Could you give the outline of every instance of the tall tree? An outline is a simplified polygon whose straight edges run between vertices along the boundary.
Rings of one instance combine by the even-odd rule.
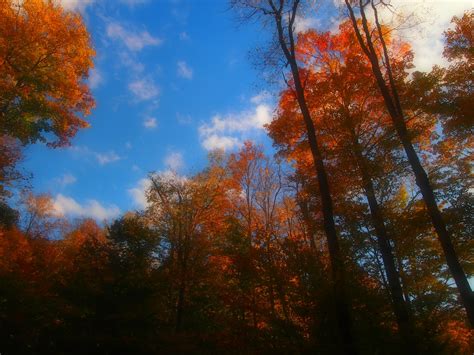
[[[220,181],[223,179],[221,169],[212,170],[199,174],[190,179],[173,174],[169,175],[155,174],[150,175],[151,186],[148,192],[148,200],[150,205],[146,212],[151,224],[163,239],[165,262],[172,277],[172,291],[176,306],[174,323],[176,333],[180,333],[185,330],[187,322],[194,316],[189,310],[193,305],[189,302],[190,296],[198,287],[199,281],[204,279],[210,275],[209,258],[212,253],[213,245],[211,241],[217,234],[222,223],[223,216],[219,214],[222,192]]]
[[[461,299],[472,327],[474,327],[474,294],[470,286],[466,275],[460,263],[453,244],[452,239],[437,203],[433,187],[414,147],[411,135],[406,122],[400,98],[392,60],[385,39],[385,33],[379,18],[379,9],[386,4],[375,0],[361,0],[357,1],[345,0],[346,5],[358,42],[371,64],[372,71],[388,112],[401,142],[416,179],[416,183],[420,189],[430,217],[439,239],[449,268],[459,291]],[[367,16],[367,9],[369,5],[374,15],[374,26],[372,29]],[[359,10],[360,20],[356,18],[355,7]]]
[[[367,200],[392,299],[394,311],[404,342],[413,344],[413,329],[403,292],[381,206],[377,198],[376,180],[385,175],[384,179],[390,178],[389,171],[393,169],[396,153],[392,131],[386,127],[387,116],[375,87],[371,80],[370,66],[363,56],[351,29],[351,23],[341,23],[339,34],[321,33],[311,30],[299,35],[297,46],[297,54],[306,65],[306,95],[311,113],[317,120],[326,155],[330,154],[334,163],[331,178],[338,181],[338,185],[346,185],[342,178],[349,170],[354,172],[343,194],[348,195],[347,189],[355,189],[358,184],[361,188]],[[282,96],[282,103],[279,117],[269,125],[270,134],[279,145],[288,146],[287,150],[294,150],[293,158],[300,162],[306,148],[290,147],[301,141],[300,137],[294,139],[296,125],[291,125],[292,117],[291,104],[284,100],[292,100],[292,93],[288,90]]]
[[[346,353],[357,353],[352,332],[352,323],[350,311],[350,303],[347,296],[344,266],[344,259],[341,252],[334,219],[333,203],[323,155],[317,137],[315,125],[310,113],[304,91],[304,84],[301,76],[295,49],[295,21],[302,8],[300,0],[289,0],[245,1],[236,0],[232,3],[237,7],[242,7],[254,14],[270,18],[276,29],[275,37],[281,52],[290,67],[293,88],[304,122],[318,183],[322,209],[324,230],[326,235],[331,263],[332,278],[334,285],[334,295],[341,343]]]

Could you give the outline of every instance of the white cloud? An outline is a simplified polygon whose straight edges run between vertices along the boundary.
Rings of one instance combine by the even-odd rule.
[[[67,148],[72,154],[79,158],[86,159],[93,159],[101,165],[105,165],[122,159],[123,158],[113,151],[104,152],[104,153],[91,150],[88,146],[72,146]]]
[[[100,86],[103,82],[103,78],[100,71],[96,68],[94,68],[90,70],[89,75],[88,82],[91,89],[94,89]]]
[[[129,52],[124,51],[119,53],[119,58],[121,62],[121,64],[130,69],[134,72],[137,73],[141,73],[144,71],[145,67],[141,62],[132,56]]]
[[[199,127],[199,134],[201,138],[203,147],[208,150],[219,149],[228,150],[239,146],[243,140],[251,134],[263,129],[265,124],[270,123],[272,118],[270,105],[265,104],[258,104],[253,110],[245,111],[234,114],[229,114],[225,116],[215,115],[208,124],[204,124]]]
[[[152,129],[157,127],[157,123],[156,118],[150,117],[148,118],[146,118],[143,122],[143,126],[149,129]]]
[[[183,157],[181,153],[179,152],[172,152],[168,153],[164,160],[164,163],[166,167],[172,171],[178,171],[183,167],[184,163]]]
[[[55,179],[58,184],[62,186],[65,186],[73,184],[77,181],[77,179],[74,175],[67,173],[56,179]]]
[[[320,22],[317,18],[313,17],[303,16],[296,16],[294,25],[295,31],[296,34],[303,32],[313,28],[317,28],[320,24]]]
[[[444,66],[448,63],[442,55],[444,47],[444,37],[443,32],[449,27],[452,16],[461,15],[465,11],[472,8],[473,2],[460,0],[440,1],[400,0],[398,6],[400,13],[405,14],[415,12],[416,20],[421,21],[420,23],[414,26],[403,29],[398,32],[401,38],[410,42],[415,53],[414,62],[416,70],[429,71],[435,64]]]
[[[121,159],[122,158],[113,151],[109,151],[111,152],[101,153],[95,153],[95,156],[100,165],[104,165],[117,161]]]
[[[163,41],[159,37],[154,37],[147,31],[143,31],[139,32],[132,30],[128,31],[121,25],[117,23],[113,22],[108,24],[107,29],[107,34],[110,38],[122,41],[129,50],[134,51],[138,51],[142,50],[145,46],[156,46],[160,45]]]
[[[63,7],[63,8],[69,11],[78,11],[83,12],[87,6],[92,4],[95,0],[60,0],[58,1]]]
[[[111,205],[105,206],[96,200],[92,199],[86,201],[86,203],[82,205],[73,198],[59,194],[55,198],[53,204],[56,214],[61,216],[82,217],[90,217],[99,220],[103,220],[115,218],[120,214],[120,209],[115,205]]]
[[[257,105],[268,101],[271,97],[270,93],[269,92],[264,90],[265,91],[263,91],[252,97],[251,96],[250,102]]]
[[[177,64],[177,72],[178,76],[179,76],[186,79],[192,79],[193,77],[193,70],[188,65],[185,61],[178,61]]]
[[[229,114],[225,116],[217,115],[212,117],[210,125],[206,124],[201,126],[199,129],[202,135],[209,135],[219,133],[245,132],[254,129],[262,129],[264,125],[271,122],[270,106],[264,104],[260,104],[252,111],[246,111],[235,114]]]
[[[210,151],[218,149],[219,150],[230,150],[240,146],[243,143],[237,138],[229,136],[221,136],[216,134],[212,134],[207,136],[203,139],[202,144],[205,149]]]
[[[132,92],[137,100],[142,101],[149,100],[157,97],[160,92],[159,87],[155,84],[153,80],[148,78],[144,78],[142,79],[138,79],[132,82],[128,86],[129,90]]]
[[[129,195],[132,197],[133,202],[137,207],[141,208],[145,208],[147,205],[146,192],[149,188],[151,185],[150,181],[148,178],[144,178],[139,180],[136,186],[128,190]]]
[[[396,1],[391,1],[391,10],[382,10],[379,14],[384,23],[388,24],[393,28],[397,29],[395,32],[396,36],[411,44],[414,52],[414,58],[415,70],[424,71],[429,71],[434,64],[444,66],[448,63],[442,56],[444,45],[444,39],[443,32],[450,26],[450,22],[453,16],[460,16],[467,10],[472,9],[472,0],[398,0]],[[341,0],[333,0],[336,6],[345,6]]]

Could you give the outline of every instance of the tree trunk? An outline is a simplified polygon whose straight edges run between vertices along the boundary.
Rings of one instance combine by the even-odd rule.
[[[393,307],[399,329],[400,334],[406,346],[410,349],[416,349],[416,343],[413,337],[414,332],[412,321],[403,297],[403,292],[400,281],[400,276],[395,264],[395,260],[381,209],[377,201],[373,181],[368,171],[366,159],[362,154],[362,150],[354,131],[352,125],[350,128],[354,155],[362,180],[363,187],[367,198],[371,215],[372,221],[376,234],[377,242],[381,253],[387,279],[389,286]]]
[[[299,69],[296,60],[294,49],[294,41],[292,28],[298,2],[295,2],[293,9],[292,19],[289,24],[288,29],[288,35],[290,43],[290,50],[286,44],[282,23],[281,10],[278,12],[271,1],[270,2],[275,11],[275,19],[277,27],[279,43],[284,54],[290,66],[295,86],[295,93],[306,128],[308,141],[312,155],[318,182],[323,216],[323,225],[327,240],[330,258],[334,297],[339,335],[343,350],[347,354],[357,354],[352,333],[352,321],[348,299],[346,293],[346,286],[344,262],[341,253],[336,229],[334,219],[333,204],[326,171],[322,155],[317,140],[315,128],[307,103],[299,74]]]
[[[176,309],[176,326],[175,330],[178,334],[182,329],[182,323],[184,308],[185,287],[184,283],[183,281],[180,285],[178,292],[178,297]]]

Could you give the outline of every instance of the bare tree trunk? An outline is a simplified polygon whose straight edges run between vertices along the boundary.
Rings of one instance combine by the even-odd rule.
[[[429,179],[412,144],[410,135],[407,129],[397,89],[394,81],[387,50],[381,31],[381,27],[378,20],[376,7],[373,5],[379,39],[382,45],[384,58],[383,59],[389,79],[388,84],[380,68],[380,63],[364,11],[365,4],[360,0],[359,3],[365,40],[363,39],[351,4],[349,0],[345,0],[356,35],[359,43],[370,62],[377,84],[382,95],[388,112],[395,127],[415,176],[417,185],[421,192],[428,212],[442,248],[449,268],[460,294],[461,301],[466,311],[469,322],[474,328],[474,295],[458,258],[451,239],[451,235],[447,229],[436,201],[435,195]]]

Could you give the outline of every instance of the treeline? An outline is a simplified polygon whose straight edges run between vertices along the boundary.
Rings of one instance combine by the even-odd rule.
[[[3,228],[0,242],[1,346],[4,353],[273,353],[339,353],[339,343],[327,248],[311,183],[288,167],[264,155],[260,147],[247,143],[239,152],[231,155],[213,154],[207,169],[189,178],[170,173],[152,174],[147,194],[148,206],[144,212],[130,213],[102,228],[91,220],[79,220],[71,225],[57,217],[47,196],[29,196],[26,200],[24,227]],[[471,335],[424,208],[408,187],[396,185],[383,203],[399,270],[402,277],[404,294],[415,320],[415,337],[422,353],[467,353],[471,345]],[[366,203],[356,192],[343,189],[336,203],[338,229],[347,270],[348,295],[351,300],[357,346],[362,353],[398,353],[402,347],[391,305],[389,289]],[[459,250],[466,265],[472,266],[469,242],[459,237]],[[449,209],[450,223],[458,227],[468,211]]]

